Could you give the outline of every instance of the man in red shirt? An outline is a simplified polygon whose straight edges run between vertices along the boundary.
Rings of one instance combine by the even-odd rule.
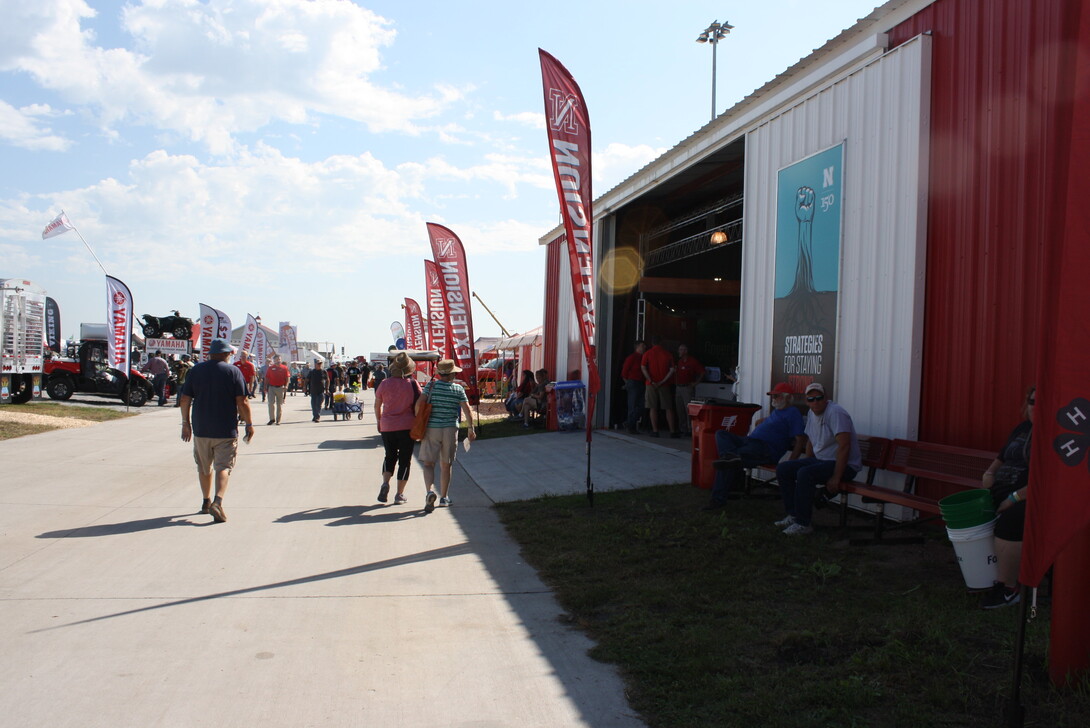
[[[244,351],[239,354],[239,358],[234,365],[239,368],[245,383],[248,398],[254,398],[253,387],[256,375],[256,370],[253,364],[249,359],[249,354]]]
[[[621,372],[622,384],[627,393],[627,399],[628,405],[626,423],[626,429],[631,434],[637,434],[637,425],[644,407],[645,382],[641,367],[643,356],[647,349],[646,344],[643,340],[637,340],[634,350],[624,361]]]
[[[273,424],[280,425],[282,412],[286,389],[290,376],[290,372],[287,366],[283,364],[281,355],[274,355],[272,364],[266,368],[265,379],[267,390],[267,400],[269,415],[268,426]]]
[[[702,381],[706,369],[696,358],[689,355],[687,345],[681,343],[678,347],[678,357],[675,376],[675,399],[679,428],[683,434],[691,434],[687,406],[695,394],[695,385]]]
[[[652,337],[652,346],[642,357],[641,368],[646,380],[647,387],[645,395],[646,405],[649,411],[652,429],[651,436],[659,438],[658,411],[664,409],[672,438],[681,437],[677,431],[674,407],[674,378],[675,368],[673,356],[659,344],[659,337]]]

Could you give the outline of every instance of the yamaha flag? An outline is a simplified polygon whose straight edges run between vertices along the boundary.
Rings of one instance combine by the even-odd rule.
[[[453,360],[463,370],[460,376],[467,384],[467,394],[470,404],[477,405],[479,400],[469,284],[464,248],[459,238],[449,228],[433,223],[426,223],[434,259],[438,269],[440,282],[443,287],[445,304],[447,309],[448,332]]]
[[[241,353],[253,351],[256,344],[258,325],[255,318],[251,315],[247,313],[246,323],[243,330],[241,343],[235,356],[235,361],[239,360]],[[259,360],[259,365],[264,361]]]
[[[119,279],[106,275],[107,291],[107,311],[108,331],[107,347],[108,365],[118,370],[127,378],[130,373],[130,362],[133,309],[131,292],[127,286]]]

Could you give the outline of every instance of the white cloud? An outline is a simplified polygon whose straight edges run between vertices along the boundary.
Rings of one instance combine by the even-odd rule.
[[[648,145],[629,145],[611,142],[604,150],[593,152],[593,172],[596,196],[609,190],[667,151],[665,147],[655,148]]]
[[[69,140],[55,134],[48,128],[39,124],[39,118],[54,115],[51,109],[44,105],[33,105],[17,109],[0,99],[0,140],[4,140],[15,146],[33,150],[56,151],[63,151],[69,148],[71,144]]]
[[[523,112],[507,115],[494,111],[493,118],[497,121],[519,123],[537,129],[544,129],[545,125],[545,117],[543,113],[533,112]]]
[[[420,96],[377,85],[370,77],[382,68],[380,51],[397,37],[390,22],[369,10],[341,0],[208,0],[149,0],[122,8],[122,28],[133,37],[133,49],[99,47],[80,21],[95,14],[80,0],[36,0],[34,10],[19,10],[0,37],[12,42],[0,52],[0,69],[23,71],[70,103],[89,107],[107,133],[123,122],[136,122],[175,132],[205,144],[217,154],[237,152],[235,135],[279,120],[295,124],[312,122],[314,114],[331,114],[363,123],[371,130],[420,133],[419,122],[434,117],[468,91],[444,85]],[[4,6],[24,4],[6,0]]]

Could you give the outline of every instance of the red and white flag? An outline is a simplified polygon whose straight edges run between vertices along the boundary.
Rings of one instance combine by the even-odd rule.
[[[449,228],[433,223],[426,223],[435,263],[444,293],[452,358],[462,371],[459,376],[466,384],[467,396],[471,405],[479,403],[470,293],[464,248],[459,238]]]
[[[588,372],[587,426],[589,435],[592,425],[595,396],[601,386],[596,357],[595,329],[591,150],[591,133],[589,115],[582,93],[572,76],[553,56],[539,48],[551,162],[567,240],[573,295]]]
[[[279,353],[289,361],[300,360],[305,360],[305,358],[298,348],[297,327],[286,321],[281,321],[278,326],[279,334]]]
[[[63,211],[53,219],[44,229],[42,233],[42,240],[60,235],[75,228],[70,223],[65,213]]]
[[[263,327],[258,326],[254,346],[254,358],[258,366],[263,365],[269,355],[273,353],[266,331]]]
[[[246,324],[243,330],[241,344],[235,355],[235,361],[238,361],[243,352],[250,352],[255,348],[258,329],[258,325],[255,318],[251,315],[247,314]],[[263,363],[263,359],[258,361]]]
[[[200,310],[201,352],[200,357],[201,361],[207,361],[210,356],[210,347],[212,340],[219,338],[230,341],[231,332],[231,320],[224,312],[202,303],[198,305]]]
[[[405,297],[404,301],[405,311],[405,328],[406,348],[412,350],[425,349],[425,338],[423,318],[419,304],[413,299]]]
[[[438,267],[434,261],[424,260],[427,298],[427,314],[428,348],[438,352],[442,358],[452,358],[449,345],[447,311],[443,287],[440,279]]]
[[[131,340],[133,316],[133,306],[131,293],[127,285],[118,279],[107,275],[106,279],[107,291],[107,318],[108,324],[107,357],[109,366],[120,371],[127,378],[130,373]]]

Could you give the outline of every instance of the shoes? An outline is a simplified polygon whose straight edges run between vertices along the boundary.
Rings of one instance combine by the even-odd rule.
[[[990,590],[983,595],[980,606],[984,609],[992,609],[1015,605],[1020,602],[1020,592],[1019,588],[1011,589],[1007,587],[1001,582],[996,582]]]
[[[377,498],[378,501],[383,503],[387,502],[388,498],[388,494],[391,486],[387,483],[383,483],[380,488]]]
[[[424,510],[426,513],[430,513],[434,510],[438,494],[434,491],[429,490],[427,494],[426,499]]]
[[[270,426],[276,424],[275,420],[269,420],[267,424],[267,426]]]
[[[812,534],[814,529],[810,526],[805,526],[796,522],[784,529],[783,533],[790,536],[799,535],[807,535]]]
[[[281,423],[278,419],[275,423],[276,425],[280,425]]]
[[[726,503],[721,503],[713,500],[701,508],[704,511],[713,511],[720,510],[726,508]]]
[[[213,502],[209,506],[209,513],[213,516],[214,522],[221,523],[226,522],[227,518],[224,510],[221,504]]]
[[[652,437],[655,438],[661,437],[658,431],[652,431],[648,434]]]
[[[210,512],[209,509],[211,503],[211,499],[204,499],[201,507],[200,514],[207,514]]]
[[[780,520],[776,521],[773,525],[777,527],[784,528],[792,525],[796,523],[795,519],[792,515],[787,515],[786,517]]]
[[[402,504],[406,503],[408,499],[405,495],[401,494],[395,494],[394,504]]]
[[[671,439],[678,439],[682,436],[681,435],[680,433],[675,431],[676,432],[671,432],[670,435]]]
[[[524,429],[529,429],[530,425],[529,424],[524,422],[523,425],[522,425]]]
[[[450,507],[452,504],[452,500],[448,497],[442,497],[439,501],[439,505],[443,507]]]

